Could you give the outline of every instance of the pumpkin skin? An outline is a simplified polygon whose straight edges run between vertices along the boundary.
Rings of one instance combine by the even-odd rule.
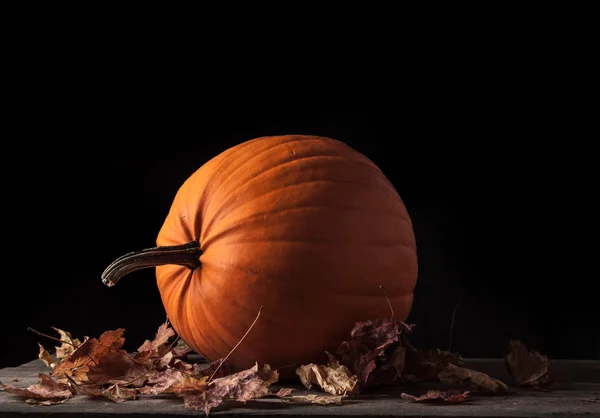
[[[181,245],[198,239],[202,252],[199,267],[193,270],[179,265],[156,266],[156,278],[163,304],[173,328],[193,350],[213,361],[226,356],[245,334],[262,305],[260,318],[244,340],[227,360],[235,368],[248,368],[256,362],[269,364],[273,368],[326,361],[325,351],[335,352],[342,341],[347,339],[355,322],[391,316],[381,285],[385,287],[397,320],[405,321],[411,309],[417,277],[417,252],[411,219],[398,193],[378,167],[366,157],[340,141],[323,137],[299,135],[258,137],[233,147],[210,160],[189,177],[179,189],[157,238],[157,246]]]

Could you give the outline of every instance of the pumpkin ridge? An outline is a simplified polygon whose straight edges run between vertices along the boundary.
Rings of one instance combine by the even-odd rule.
[[[215,348],[215,335],[220,340],[222,349],[223,344],[229,352],[239,341],[235,331],[221,322],[219,318],[212,314],[212,309],[209,309],[208,304],[212,303],[212,301],[205,297],[202,292],[205,302],[206,303],[196,303],[195,305],[188,301],[188,306],[199,306],[201,311],[201,315],[205,321],[200,325],[199,326],[194,315],[190,315],[196,328],[194,329],[202,329],[202,324],[207,325],[210,329],[210,334],[209,338],[202,338],[202,341],[209,347],[206,347],[214,352],[219,352],[219,350]],[[248,317],[251,317],[254,312],[237,301],[233,298],[229,298],[227,302],[238,307],[242,310],[248,312]],[[265,322],[262,314],[258,322]],[[213,324],[219,324],[219,330],[216,330]],[[276,322],[267,320],[269,322],[274,323],[279,326],[280,324]],[[269,347],[268,341],[264,347]],[[204,280],[205,284],[211,280]],[[227,336],[223,335],[224,330]]]
[[[242,304],[234,298],[229,298],[227,302],[238,307],[239,309],[247,312],[250,317],[254,313],[254,310],[249,308]],[[274,324],[278,326],[286,326],[286,322],[278,321],[273,317],[272,319],[268,311],[265,315],[265,320]],[[217,290],[215,291],[220,291],[219,287],[214,284],[211,285]],[[236,267],[235,265],[231,264],[227,264],[226,267]],[[209,279],[204,281],[204,283],[209,283],[213,282]],[[263,322],[263,316],[261,313],[261,322]],[[209,304],[212,301],[205,299]],[[257,274],[255,274],[256,277],[261,277]],[[263,312],[264,315],[264,309]]]
[[[182,335],[186,335],[190,334],[186,328],[185,324],[188,324],[187,319],[187,312],[184,312],[186,305],[181,299],[185,298],[188,292],[189,286],[192,280],[194,272],[192,271],[188,271],[183,280],[174,281],[169,287],[169,291],[164,293],[163,299],[168,303],[164,306],[177,306],[176,316],[171,317],[167,311],[168,318],[177,334]],[[173,304],[172,300],[179,298],[180,300],[175,304]]]
[[[227,207],[230,203],[231,198],[245,188],[252,186],[252,183],[263,176],[268,175],[274,170],[279,169],[287,165],[305,161],[308,160],[321,160],[324,164],[327,160],[332,159],[338,160],[342,163],[355,164],[363,165],[379,174],[382,174],[378,169],[367,162],[348,158],[348,156],[338,155],[318,154],[316,155],[309,155],[298,158],[292,158],[280,162],[266,169],[257,172],[252,177],[248,178],[241,184],[234,188],[225,196],[218,199],[222,202],[220,206],[211,217],[211,222],[207,225],[207,229],[211,228],[215,221]],[[276,191],[281,189],[272,189]]]
[[[217,183],[217,187],[221,186],[227,182],[238,170],[250,162],[266,153],[278,148],[281,146],[285,146],[292,142],[322,141],[326,138],[318,137],[306,137],[301,137],[297,139],[290,139],[284,142],[278,142],[269,147],[266,148],[255,154],[253,154],[236,167],[223,178],[217,178],[213,181]],[[209,231],[216,218],[215,217],[222,209],[225,205],[221,204],[211,219],[205,226],[205,230]],[[228,163],[228,166],[234,166],[237,160],[229,161],[224,160],[221,164]],[[246,157],[246,155],[242,153],[239,157]],[[212,190],[209,196],[213,196]],[[208,212],[209,207],[205,208]]]
[[[344,247],[349,246],[354,247],[358,246],[363,247],[385,247],[389,248],[402,247],[406,247],[412,249],[413,246],[405,241],[397,242],[361,242],[359,243],[346,240],[344,241],[337,241],[325,239],[318,239],[314,237],[300,238],[266,238],[262,237],[259,239],[244,239],[237,241],[227,243],[226,246],[235,245],[254,243],[272,243],[274,242],[282,244],[307,244],[334,245],[338,247]]]
[[[212,325],[212,320],[208,319],[207,310],[204,303],[193,302],[194,294],[189,288],[184,304],[190,312],[186,317],[193,329],[201,331],[197,333],[191,333],[194,339],[194,344],[198,347],[204,346],[205,350],[200,350],[202,355],[209,357],[215,357],[204,351],[208,350],[214,353],[219,353],[219,350],[213,342],[215,338],[219,338],[223,342],[228,345],[229,345],[223,338],[220,333],[216,331]],[[206,326],[210,328],[210,332],[208,336],[203,332],[201,330],[207,331]],[[200,309],[200,315],[194,314],[194,308]],[[196,286],[200,285],[200,282],[204,282],[204,280],[199,280]],[[198,292],[204,297],[203,292]]]
[[[226,164],[231,167],[236,166],[223,178],[218,178],[219,185],[223,184],[233,175],[241,168],[245,166],[248,163],[259,157],[265,153],[277,148],[288,144],[291,142],[297,142],[313,140],[318,140],[312,137],[308,137],[303,139],[290,139],[284,142],[278,142],[266,148],[255,154],[249,156],[243,153],[239,153],[238,158],[239,160],[242,157],[248,157],[240,165],[234,166],[237,160],[232,161],[228,161],[225,159],[221,161],[220,165]],[[238,148],[240,149],[235,149],[235,153],[236,153],[243,148]]]
[[[288,211],[303,210],[319,210],[324,209],[341,210],[345,210],[361,212],[369,212],[374,216],[387,216],[396,218],[397,217],[408,222],[403,214],[396,212],[373,212],[368,209],[357,207],[348,206],[310,205],[304,205],[300,206],[293,206],[275,209],[263,212],[257,213],[242,219],[238,219],[236,223],[229,225],[225,228],[206,238],[202,242],[202,247],[205,251],[210,244],[224,235],[249,226],[248,221],[257,220],[262,217],[275,214],[280,215]],[[220,222],[224,222],[227,218],[223,218]]]
[[[240,206],[231,209],[232,212],[239,209],[239,207],[243,205],[247,205],[251,203],[255,200],[266,196],[270,194],[278,193],[285,189],[317,183],[347,184],[354,184],[367,183],[368,181],[361,182],[355,181],[346,181],[323,179],[319,179],[317,180],[313,180],[301,181],[291,184],[273,189],[259,195],[255,195],[250,199],[245,200]],[[206,239],[206,235],[210,232],[207,225],[207,229],[201,233],[200,241],[202,242]],[[211,225],[217,220],[213,217],[211,220]]]

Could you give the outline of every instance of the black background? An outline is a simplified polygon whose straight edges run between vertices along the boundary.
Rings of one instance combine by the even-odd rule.
[[[123,253],[152,246],[179,185],[199,167],[224,149],[261,135],[300,133],[328,136],[344,141],[373,160],[396,186],[413,220],[419,255],[419,275],[415,305],[408,322],[416,323],[414,342],[423,347],[448,349],[452,312],[457,306],[452,349],[473,357],[501,357],[509,338],[519,338],[552,358],[600,358],[597,296],[591,289],[598,272],[586,272],[582,260],[593,257],[584,219],[587,207],[579,198],[590,191],[579,174],[588,149],[579,142],[582,113],[576,114],[560,92],[544,84],[515,87],[514,80],[485,78],[469,84],[439,82],[400,100],[387,96],[376,102],[360,99],[338,104],[317,96],[305,103],[284,99],[245,102],[241,100],[175,108],[167,104],[145,108],[109,108],[99,113],[56,104],[28,110],[17,140],[3,150],[6,222],[4,240],[6,269],[3,274],[0,367],[17,365],[36,357],[39,341],[49,348],[55,343],[27,331],[27,326],[54,335],[51,325],[70,331],[76,336],[98,336],[103,330],[126,328],[126,348],[135,349],[166,319],[151,269],[135,272],[110,289],[101,283],[100,276],[105,267]]]

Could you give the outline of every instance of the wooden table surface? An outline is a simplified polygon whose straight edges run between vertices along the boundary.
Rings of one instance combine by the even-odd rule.
[[[417,403],[405,400],[400,397],[401,392],[418,395],[433,387],[429,384],[414,384],[380,390],[345,399],[342,405],[323,406],[290,404],[271,397],[249,402],[245,404],[230,403],[212,410],[210,416],[274,416],[297,417],[373,416],[388,417],[396,416],[415,417],[539,417],[558,416],[600,418],[600,361],[551,360],[550,369],[555,381],[551,390],[538,390],[517,388],[513,386],[501,359],[466,359],[466,367],[487,373],[509,385],[511,394],[493,395],[471,392],[468,403],[448,405]],[[148,396],[121,403],[114,403],[104,398],[93,398],[85,396],[76,396],[63,404],[47,406],[37,406],[26,404],[24,398],[0,391],[0,417],[17,417],[43,415],[62,417],[88,416],[93,417],[130,417],[203,416],[203,413],[185,408],[181,399],[169,396]],[[17,367],[0,369],[0,382],[22,387],[38,383],[38,373],[49,371],[39,359]],[[323,393],[318,390],[307,391],[299,385],[286,384],[281,386],[297,388],[299,393]]]

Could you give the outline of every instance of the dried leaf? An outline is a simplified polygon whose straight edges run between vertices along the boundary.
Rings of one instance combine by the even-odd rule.
[[[401,322],[383,319],[372,320],[356,323],[351,332],[351,340],[342,342],[336,353],[341,359],[341,363],[347,366],[358,379],[360,386],[366,386],[371,373],[377,366],[377,360],[384,355],[384,351],[393,344],[399,341],[400,334],[404,331],[410,331],[412,327]]]
[[[122,336],[125,330],[121,328],[116,330],[104,332],[98,339],[92,338],[87,339],[72,353],[63,359],[52,371],[52,376],[58,379],[63,379],[68,376],[78,383],[86,382],[88,379],[87,374],[90,370],[90,366],[97,366],[102,359],[108,354],[121,348],[125,340]]]
[[[462,366],[464,363],[461,354],[437,349],[423,350],[417,349],[413,346],[404,338],[401,342],[405,348],[404,366],[402,380],[403,382],[414,381],[433,381],[438,380],[438,375],[446,369],[448,365]]]
[[[507,385],[501,381],[481,372],[462,367],[456,366],[453,364],[448,364],[444,370],[438,375],[438,379],[444,384],[448,385],[452,385],[464,383],[471,383],[484,390],[492,393],[505,392],[509,391]]]
[[[169,368],[162,371],[154,371],[149,374],[146,385],[139,389],[140,393],[151,395],[156,395],[156,394],[173,392],[172,388],[181,382],[187,375],[179,370]]]
[[[54,380],[49,374],[39,373],[40,382],[25,388],[20,388],[12,385],[2,384],[0,381],[0,386],[7,392],[19,396],[27,397],[26,403],[42,405],[50,405],[64,403],[74,395],[67,384],[59,383]]]
[[[227,376],[232,374],[232,369],[228,363],[220,364],[223,362],[223,358],[210,363],[208,366],[204,367],[195,363],[192,367],[195,376],[211,376],[215,379]],[[185,364],[180,360],[176,360],[177,364]]]
[[[553,379],[549,371],[549,363],[548,358],[537,351],[529,348],[522,341],[510,339],[508,343],[508,350],[505,356],[505,364],[510,375],[516,384],[520,386],[541,387],[552,384]]]
[[[279,397],[285,397],[290,395],[294,390],[295,389],[287,388],[281,388],[276,392],[272,392],[271,395]]]
[[[135,400],[137,396],[137,392],[136,389],[130,388],[124,388],[117,384],[113,384],[108,388],[102,391],[102,395],[107,398],[116,403],[123,402],[129,400]]]
[[[326,366],[312,363],[307,365],[303,365],[296,370],[296,373],[299,377],[301,382],[307,389],[311,389],[313,384],[319,385],[324,391],[333,395],[340,395],[347,396],[348,394],[357,392],[358,388],[358,377],[354,375],[346,366],[342,365],[329,353],[327,353],[330,359]]]
[[[181,385],[186,385],[181,382],[187,379],[192,379],[200,385],[206,385],[208,379],[213,373],[222,361],[221,359],[213,362],[204,367],[197,364],[189,364],[177,358],[168,368],[161,370],[153,370],[147,374],[147,381],[144,387],[140,388],[141,393],[154,395],[164,393],[177,392]],[[231,371],[229,365],[225,364],[215,374],[216,378],[229,375]]]
[[[173,356],[177,358],[185,358],[188,354],[192,352],[192,350],[189,346],[184,340],[180,339],[179,339],[175,345],[172,350]]]
[[[227,376],[216,379],[211,382],[206,390],[199,393],[189,392],[182,394],[186,408],[189,408],[202,411],[208,415],[212,409],[220,405],[227,400],[231,400],[246,403],[248,400],[261,398],[270,394],[269,386],[277,381],[279,376],[277,371],[271,369],[269,365],[265,365],[259,369],[257,362],[256,365],[249,369]]]
[[[151,360],[142,358],[142,359],[132,357],[124,350],[116,350],[106,354],[96,365],[89,365],[89,369],[87,373],[87,383],[96,384],[118,383],[122,385],[137,387],[141,387],[146,382],[147,374],[152,368],[153,364]]]
[[[56,327],[52,327],[60,336],[61,346],[57,346],[55,355],[58,360],[61,360],[74,352],[74,351],[81,343],[80,339],[75,338],[68,332]]]
[[[159,327],[153,340],[147,340],[137,349],[136,357],[144,357],[148,358],[153,357],[161,357],[165,355],[168,348],[166,345],[168,342],[175,334],[174,330],[170,327],[168,323],[164,323]]]
[[[57,364],[57,360],[55,360],[45,348],[39,343],[38,342],[39,350],[38,358],[42,360],[48,368],[53,369]]]
[[[342,395],[328,395],[310,394],[305,395],[298,395],[290,396],[282,398],[282,401],[291,403],[302,404],[327,405],[342,405],[342,399],[345,397]]]
[[[418,397],[404,393],[401,394],[402,399],[408,400],[416,402],[438,402],[454,404],[458,403],[462,403],[466,401],[468,397],[469,391],[464,391],[464,392],[452,390],[446,391],[433,390],[429,390],[424,394]]]

